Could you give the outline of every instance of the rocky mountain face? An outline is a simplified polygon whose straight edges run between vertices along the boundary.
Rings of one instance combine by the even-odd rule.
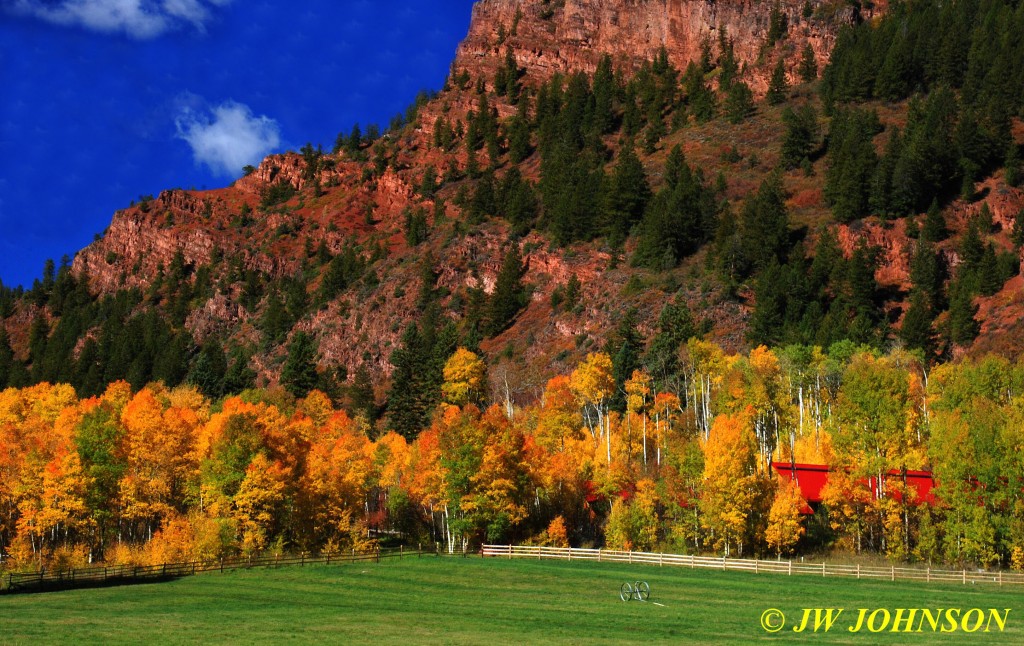
[[[806,43],[811,45],[820,68],[827,62],[840,26],[883,14],[888,3],[873,3],[869,9],[848,2],[787,0],[775,3],[755,0],[571,0],[536,2],[517,0],[483,0],[475,4],[470,32],[459,48],[453,68],[473,70],[495,68],[508,48],[531,77],[542,80],[557,72],[594,71],[602,55],[610,53],[621,68],[637,68],[664,47],[672,63],[680,69],[701,58],[704,47],[715,51],[723,34],[733,40],[738,64],[748,69],[745,78],[758,96],[766,93],[770,73],[778,58],[784,58],[790,77],[795,79],[799,55]],[[781,12],[789,28],[789,37],[775,46],[766,45],[773,8]]]
[[[271,156],[230,187],[209,191],[172,190],[116,213],[104,237],[77,254],[73,268],[98,296],[126,288],[149,289],[179,256],[189,275],[208,267],[217,286],[209,296],[193,304],[184,324],[199,345],[212,334],[261,347],[251,362],[265,384],[277,383],[285,346],[262,343],[257,326],[269,303],[267,292],[247,307],[241,305],[246,286],[228,267],[259,273],[271,282],[308,270],[317,254],[338,255],[349,245],[358,245],[364,259],[376,252],[370,274],[296,322],[289,333],[308,332],[318,340],[321,368],[344,367],[350,378],[359,366],[367,366],[379,384],[392,372],[389,360],[407,323],[416,317],[423,258],[431,258],[443,317],[458,321],[465,313],[468,289],[492,293],[507,245],[520,245],[531,298],[510,329],[480,345],[492,361],[492,380],[514,382],[517,397],[536,397],[548,376],[599,348],[627,308],[636,308],[640,334],[651,336],[662,306],[680,293],[700,319],[707,321],[710,338],[732,350],[744,346],[750,292],[730,295],[707,277],[702,252],[673,272],[660,275],[634,269],[599,244],[581,243],[559,249],[538,232],[510,240],[509,224],[497,219],[466,227],[463,198],[474,188],[473,180],[460,177],[444,182],[435,196],[419,190],[427,168],[465,170],[470,162],[462,146],[443,152],[434,145],[436,123],[442,118],[461,125],[476,105],[476,80],[490,88],[509,51],[522,72],[524,85],[535,86],[557,72],[594,71],[602,54],[611,54],[617,70],[628,74],[663,49],[679,71],[717,45],[722,33],[731,39],[742,77],[761,96],[777,60],[783,59],[795,86],[800,52],[809,44],[823,69],[842,26],[882,15],[888,4],[784,0],[774,4],[744,0],[482,0],[474,6],[472,25],[452,64],[453,75],[467,73],[472,82],[447,88],[423,106],[412,124],[381,139],[373,150],[386,150],[389,162],[374,172],[375,159],[342,150],[319,157],[313,170],[306,156],[294,153]],[[780,143],[778,109],[764,109],[741,127],[717,121],[669,134],[657,151],[641,159],[657,187],[669,148],[679,143],[690,163],[703,169],[710,180],[720,171],[727,177],[724,196],[738,205],[777,164]],[[838,242],[848,255],[862,238],[882,250],[876,279],[899,292],[907,287],[912,243],[899,226],[870,222],[838,227]],[[828,211],[820,190],[826,162],[818,159],[808,171],[787,174],[788,205],[799,226],[825,221]],[[579,308],[555,311],[551,296],[575,275],[583,286]],[[1002,322],[984,327],[983,334],[1010,334],[1016,319],[1004,306],[986,304],[981,311]],[[1022,196],[1004,192],[994,208],[995,221],[1008,232]],[[766,40],[773,13],[786,17],[787,37],[769,46]],[[422,218],[431,234],[416,241],[407,234],[411,215]],[[540,164],[536,154],[519,165],[525,178],[537,180]],[[516,106],[499,99],[493,106],[500,120],[516,114]],[[309,293],[314,298],[326,272],[310,271]],[[26,346],[28,333],[11,329],[14,345]],[[956,264],[952,244],[942,251]],[[24,312],[10,320],[32,321]],[[1000,341],[980,341],[997,348]]]

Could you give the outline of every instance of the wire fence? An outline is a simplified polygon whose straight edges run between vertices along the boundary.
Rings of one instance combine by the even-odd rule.
[[[1000,571],[974,570],[951,570],[892,566],[888,567],[819,563],[785,560],[736,559],[730,558],[596,549],[501,545],[483,545],[481,554],[486,557],[544,559],[608,562],[680,567],[788,575],[806,575],[822,577],[840,577],[896,581],[901,580],[969,584],[1024,585],[1024,574]]]
[[[311,565],[326,565],[372,561],[379,562],[383,559],[419,558],[425,556],[443,556],[440,551],[427,551],[420,548],[408,550],[404,547],[363,551],[352,551],[314,555],[307,554],[228,558],[216,560],[169,563],[154,565],[131,565],[105,566],[59,570],[43,570],[26,573],[8,573],[0,578],[0,593],[41,592],[81,588],[159,582],[210,572],[222,572],[245,569],[289,567]],[[467,556],[463,553],[454,556]]]

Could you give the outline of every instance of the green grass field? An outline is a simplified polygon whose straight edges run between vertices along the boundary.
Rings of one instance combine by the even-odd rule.
[[[940,643],[957,644],[1024,643],[1024,589],[881,582],[612,564],[430,558],[372,563],[211,573],[168,583],[0,597],[0,643],[275,643],[279,641],[388,644],[679,643],[719,644],[744,642],[886,644]],[[847,633],[858,608],[908,608],[913,607],[1012,608],[1005,632],[966,634]],[[795,634],[791,629],[806,607],[832,607],[848,609],[828,634]],[[622,602],[617,595],[621,582],[646,579],[653,589],[650,603]],[[767,608],[778,608],[787,615],[789,624],[777,635],[764,632],[759,618]]]

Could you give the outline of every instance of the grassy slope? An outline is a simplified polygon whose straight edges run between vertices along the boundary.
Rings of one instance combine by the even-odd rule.
[[[59,643],[72,639],[81,643],[274,643],[278,641],[361,643],[625,643],[711,643],[821,641],[829,643],[1024,643],[1024,605],[1019,590],[982,586],[950,586],[794,577],[608,564],[426,558],[384,563],[211,574],[161,584],[0,598],[0,643]],[[843,633],[856,608],[907,607],[1012,607],[1006,634],[939,635]],[[760,614],[769,607],[781,608],[795,622],[805,606],[846,607],[848,611],[829,635],[796,635],[787,629],[774,637],[760,629]],[[623,580],[649,580],[654,603],[621,603],[616,591]]]

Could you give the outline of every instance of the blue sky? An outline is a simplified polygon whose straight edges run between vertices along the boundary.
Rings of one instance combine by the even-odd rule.
[[[299,148],[308,141],[330,148],[339,131],[348,132],[354,122],[385,125],[411,102],[420,89],[440,89],[458,43],[468,30],[472,0],[413,1],[409,0],[307,0],[297,3],[232,0],[0,0],[0,234],[0,279],[5,284],[30,286],[46,259],[75,254],[108,225],[113,212],[141,196],[170,188],[213,188],[229,184],[247,163],[256,163],[267,153]]]

